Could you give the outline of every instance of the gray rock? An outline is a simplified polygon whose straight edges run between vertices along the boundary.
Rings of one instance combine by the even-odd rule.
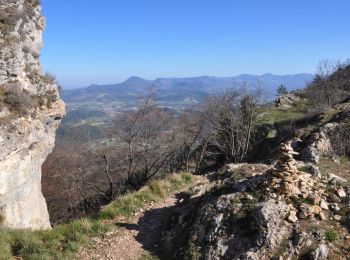
[[[326,244],[321,244],[310,254],[311,259],[316,260],[326,260],[328,259],[329,249]]]
[[[318,167],[312,164],[309,164],[308,167],[309,167],[308,169],[310,174],[314,177],[319,178],[321,177],[321,173]]]
[[[300,98],[292,93],[291,93],[277,97],[275,101],[275,105],[282,108],[288,108],[292,106],[296,103],[300,101]]]
[[[261,203],[259,208],[257,209],[255,215],[254,213],[254,218],[258,226],[267,228],[265,230],[261,235],[260,240],[257,244],[266,245],[272,248],[279,244],[281,236],[282,238],[287,230],[285,225],[284,220],[287,216],[289,212],[289,208],[287,204],[283,202],[271,199],[268,200],[268,201]]]
[[[302,150],[300,154],[301,158],[304,162],[309,162],[318,164],[320,158],[319,153],[315,147],[308,146]]]
[[[38,55],[42,46],[42,32],[45,26],[45,18],[41,15],[41,5],[34,6],[31,1],[17,0],[19,1],[0,1],[0,8],[3,13],[13,14],[11,18],[13,24],[7,24],[7,30],[2,30],[0,40],[0,86],[7,91],[16,91],[32,97],[55,97],[50,106],[37,104],[32,107],[26,107],[26,113],[20,116],[1,104],[0,105],[0,214],[3,219],[2,226],[14,228],[48,229],[50,225],[46,203],[41,191],[41,165],[53,148],[55,139],[55,132],[65,112],[64,104],[59,97],[58,86],[54,83],[43,79]]]

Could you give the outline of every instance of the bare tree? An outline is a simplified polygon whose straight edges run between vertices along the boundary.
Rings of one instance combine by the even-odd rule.
[[[252,135],[258,114],[259,107],[258,104],[258,99],[259,93],[248,92],[245,88],[240,89],[232,89],[222,94],[209,98],[205,105],[204,113],[211,135],[210,142],[206,147],[212,147],[211,152],[214,157],[218,155],[223,155],[226,161],[238,163],[244,160],[249,150]]]
[[[169,113],[154,105],[152,97],[148,97],[144,103],[136,111],[132,111],[124,115],[119,122],[119,126],[117,132],[116,144],[124,148],[126,156],[125,171],[131,185],[139,186],[164,169],[166,162],[170,159],[174,152],[172,144],[174,140],[174,134],[171,128],[173,118]]]
[[[312,109],[321,112],[327,108],[339,102],[344,99],[344,89],[342,89],[343,82],[337,75],[341,70],[345,68],[346,64],[342,64],[338,61],[332,60],[324,60],[319,63],[316,75],[312,83],[308,87],[306,93],[310,104]]]

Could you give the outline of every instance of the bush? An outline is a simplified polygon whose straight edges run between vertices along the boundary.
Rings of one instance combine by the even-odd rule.
[[[286,87],[282,84],[282,85],[279,86],[277,90],[277,95],[281,96],[284,95],[288,94],[288,91]]]
[[[338,232],[334,229],[328,229],[325,233],[325,239],[328,241],[332,242],[338,240],[339,238]]]
[[[334,152],[339,156],[350,156],[350,125],[341,125],[335,128],[330,137],[331,142]]]
[[[328,60],[321,62],[318,68],[318,71],[313,81],[306,89],[306,95],[309,101],[309,104],[312,110],[319,112],[323,112],[328,108],[334,105],[347,99],[350,95],[350,66],[347,61],[347,63],[341,64],[340,62]]]
[[[9,108],[11,110],[18,113],[20,115],[26,115],[30,109],[31,109],[37,105],[37,103],[35,99],[30,95],[28,91],[19,89],[18,87],[13,87],[13,88],[4,93],[2,99],[3,103],[5,103]]]

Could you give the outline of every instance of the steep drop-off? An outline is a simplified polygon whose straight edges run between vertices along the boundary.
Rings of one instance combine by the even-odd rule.
[[[41,191],[41,166],[54,145],[55,133],[65,112],[65,106],[59,96],[58,86],[52,76],[42,74],[39,59],[42,42],[42,33],[45,27],[45,19],[42,15],[40,2],[36,0],[0,0],[0,222],[2,226],[14,228],[22,228],[43,229],[50,228],[49,218],[46,203]]]

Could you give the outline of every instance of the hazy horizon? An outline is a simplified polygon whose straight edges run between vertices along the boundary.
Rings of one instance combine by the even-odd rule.
[[[298,0],[290,2],[273,0],[265,1],[193,0],[166,1],[157,0],[143,1],[137,0],[121,1],[107,0],[100,4],[93,1],[69,0],[53,1],[42,0],[43,11],[47,21],[47,28],[44,34],[44,47],[42,53],[42,63],[45,71],[55,74],[63,86],[84,86],[94,83],[102,84],[123,81],[133,74],[145,78],[170,77],[192,77],[200,75],[214,75],[218,77],[237,75],[246,73],[257,74],[271,73],[279,75],[301,73],[314,73],[319,61],[325,59],[338,59],[343,60],[350,57],[350,35],[345,33],[350,22],[350,17],[347,12],[350,8],[350,2],[345,0],[306,1]]]
[[[258,74],[244,73],[236,75],[222,76],[219,77],[214,75],[202,75],[186,77],[182,77],[174,76],[166,77],[146,78],[135,75],[128,76],[127,78],[123,79],[120,81],[112,82],[114,81],[106,82],[93,82],[85,84],[69,85],[62,85],[63,89],[66,90],[82,88],[85,88],[94,85],[108,85],[121,84],[134,77],[144,79],[142,80],[154,81],[158,79],[173,79],[194,78],[208,77],[215,78],[224,78],[239,77],[245,75],[260,77],[264,75],[282,76],[299,75],[304,74],[311,75],[315,75],[312,73],[302,73],[304,72],[289,74],[277,74],[266,72],[268,73]]]

